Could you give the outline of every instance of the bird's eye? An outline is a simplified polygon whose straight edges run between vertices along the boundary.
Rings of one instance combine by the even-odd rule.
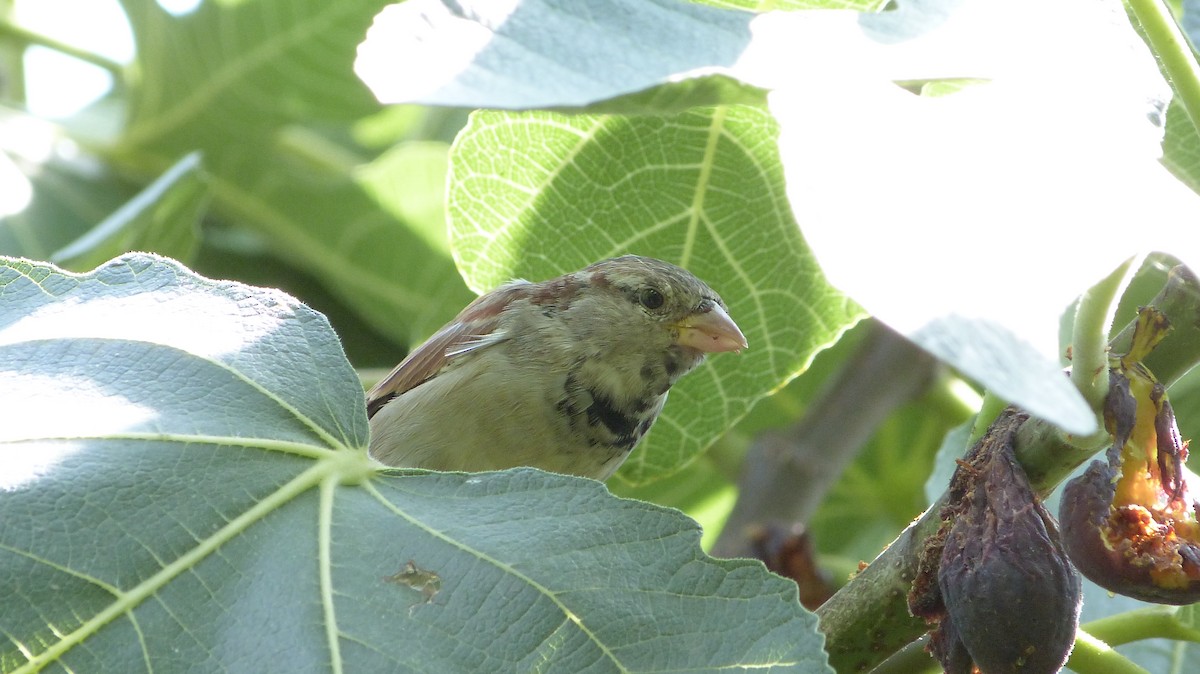
[[[643,288],[639,294],[639,301],[644,307],[651,310],[655,310],[661,307],[664,303],[664,298],[661,292],[653,288]]]

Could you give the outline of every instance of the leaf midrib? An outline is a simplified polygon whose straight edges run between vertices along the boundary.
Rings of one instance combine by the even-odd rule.
[[[214,101],[238,84],[250,73],[267,63],[287,53],[292,47],[327,31],[335,22],[334,17],[355,12],[357,8],[353,3],[330,2],[324,5],[324,9],[259,43],[249,50],[241,53],[241,57],[223,61],[224,67],[207,73],[207,77],[175,106],[160,110],[160,114],[130,126],[121,140],[122,145],[135,146],[152,144],[155,138],[167,135],[173,130],[186,124],[214,105]]]
[[[27,674],[39,671],[94,634],[116,618],[131,611],[164,587],[177,576],[192,568],[214,551],[248,529],[252,525],[283,506],[287,502],[318,484],[329,475],[344,472],[346,459],[352,453],[334,453],[280,487],[210,536],[198,542],[196,546],[164,567],[157,573],[124,592],[106,584],[99,585],[115,594],[116,600],[16,670],[12,674]],[[72,571],[73,575],[84,577]]]

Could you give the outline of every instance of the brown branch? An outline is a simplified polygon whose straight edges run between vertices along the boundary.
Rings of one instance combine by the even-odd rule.
[[[755,440],[748,451],[739,480],[739,498],[713,549],[713,555],[727,557],[751,556],[764,530],[789,531],[806,524],[837,478],[877,428],[898,406],[913,399],[923,391],[936,371],[937,360],[881,324],[875,324],[859,348],[822,389],[801,420],[784,430],[765,433]]]

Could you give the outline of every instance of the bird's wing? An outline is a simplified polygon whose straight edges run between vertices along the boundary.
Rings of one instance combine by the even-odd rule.
[[[431,379],[453,359],[475,350],[505,341],[509,337],[500,327],[502,311],[514,301],[529,294],[531,284],[523,281],[515,281],[478,298],[464,309],[458,316],[413,351],[367,394],[367,406],[368,418],[372,416],[389,401]]]

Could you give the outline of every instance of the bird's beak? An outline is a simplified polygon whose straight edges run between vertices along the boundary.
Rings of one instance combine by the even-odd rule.
[[[738,327],[723,308],[718,304],[706,301],[699,310],[691,314],[676,325],[678,332],[676,343],[706,353],[726,352],[730,351],[739,352],[748,346],[746,339]]]

